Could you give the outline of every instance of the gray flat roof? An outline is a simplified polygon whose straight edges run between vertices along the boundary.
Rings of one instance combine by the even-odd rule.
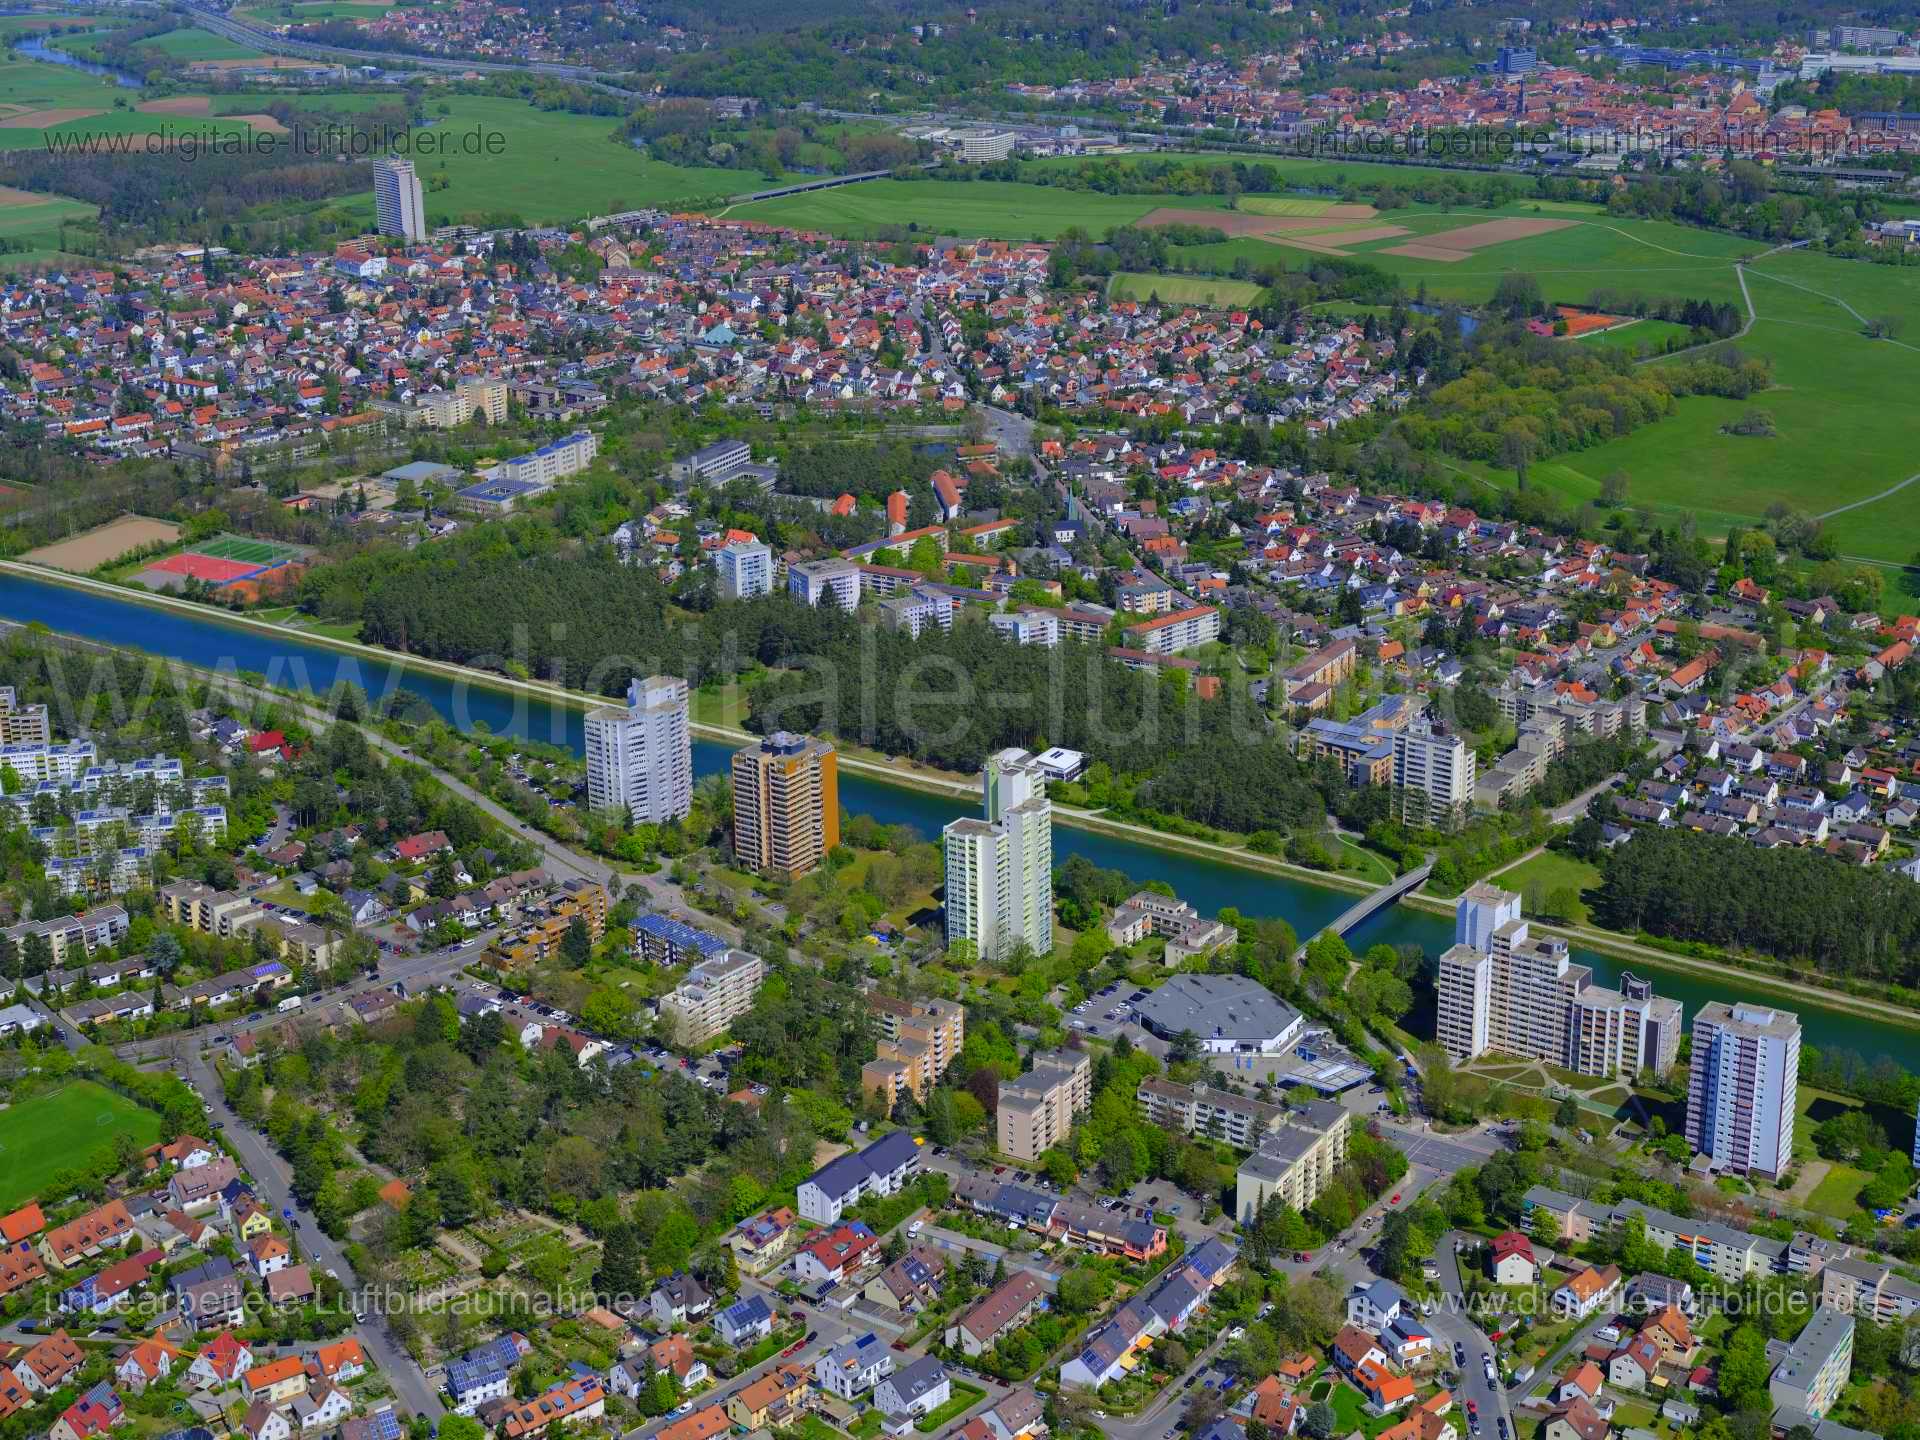
[[[1300,1022],[1300,1013],[1253,980],[1234,975],[1181,974],[1135,1004],[1135,1010],[1149,1029],[1168,1038],[1189,1030],[1198,1038],[1262,1043],[1270,1042]]]

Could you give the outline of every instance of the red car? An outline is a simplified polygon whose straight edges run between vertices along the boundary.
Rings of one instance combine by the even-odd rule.
[[[1396,1193],[1391,1197],[1390,1204],[1395,1205],[1399,1204],[1402,1197],[1400,1193]]]
[[[1469,1414],[1477,1414],[1477,1403],[1470,1399],[1466,1401],[1466,1409]]]
[[[797,1342],[782,1351],[781,1354],[783,1358],[790,1357],[798,1353],[805,1342]]]
[[[1295,1257],[1296,1263],[1310,1263],[1312,1259],[1311,1253],[1303,1250],[1297,1251]]]

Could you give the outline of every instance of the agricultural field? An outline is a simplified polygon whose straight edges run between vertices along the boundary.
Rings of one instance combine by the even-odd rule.
[[[117,1142],[123,1134],[141,1149],[160,1139],[161,1116],[96,1083],[82,1080],[0,1111],[0,1210],[10,1210],[35,1196],[58,1172],[112,1155]]]
[[[1113,275],[1107,291],[1112,298],[1145,301],[1157,294],[1161,300],[1170,303],[1228,306],[1240,307],[1255,304],[1263,292],[1263,287],[1255,283],[1200,276],[1164,275],[1124,272]]]
[[[90,221],[98,211],[94,205],[65,197],[0,187],[0,239],[9,243],[3,261],[13,265],[52,262],[63,254],[60,246],[62,221]],[[26,249],[13,249],[13,245],[24,245]]]
[[[453,135],[497,133],[505,138],[499,154],[461,153],[415,157],[430,224],[457,222],[462,216],[516,215],[528,223],[566,222],[592,214],[650,205],[689,206],[764,185],[756,172],[708,168],[683,168],[646,158],[617,137],[615,119],[539,110],[523,101],[458,95],[428,105],[436,129]],[[373,214],[369,194],[342,206],[350,213]]]
[[[1019,240],[1052,239],[1076,225],[1097,237],[1110,227],[1132,224],[1169,201],[1167,196],[1111,195],[1008,182],[901,181],[888,179],[735,206],[727,215],[858,238],[884,228],[908,226],[922,234]],[[1223,209],[1212,197],[1174,197],[1171,202],[1183,209]],[[758,181],[736,189],[757,188]]]
[[[229,40],[202,29],[190,27],[165,32],[141,43],[138,48],[156,50],[172,58],[183,61],[212,60],[248,60],[261,58],[262,52]]]
[[[262,26],[303,25],[335,20],[359,21],[380,18],[386,14],[390,6],[359,0],[303,0],[303,3],[257,5],[233,11],[236,18]]]

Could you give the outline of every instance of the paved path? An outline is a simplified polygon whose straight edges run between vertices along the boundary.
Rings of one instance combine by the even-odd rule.
[[[1838,506],[1814,516],[1814,519],[1823,521],[1844,513],[1871,505],[1894,496],[1920,480],[1920,473],[1910,476],[1876,495],[1850,503]]]

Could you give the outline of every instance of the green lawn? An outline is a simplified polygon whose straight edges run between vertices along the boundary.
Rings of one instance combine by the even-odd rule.
[[[923,1433],[931,1433],[955,1419],[986,1396],[986,1391],[981,1387],[962,1381],[954,1381],[951,1385],[951,1396],[948,1401],[919,1419],[916,1423],[916,1429]]]
[[[1850,1166],[1835,1163],[1827,1175],[1807,1198],[1807,1208],[1845,1221],[1861,1211],[1858,1198],[1861,1190],[1872,1177],[1866,1172]]]
[[[1574,342],[1588,349],[1623,350],[1630,354],[1644,352],[1649,355],[1657,353],[1670,339],[1687,337],[1690,333],[1688,327],[1672,322],[1642,318],[1629,324],[1585,336]]]
[[[1548,850],[1501,874],[1496,882],[1502,887],[1520,893],[1529,914],[1539,914],[1542,902],[1555,892],[1568,888],[1581,892],[1598,885],[1602,878],[1598,867],[1569,855]],[[1574,919],[1584,924],[1588,917],[1585,902],[1576,903]]]
[[[40,61],[21,59],[0,63],[0,103],[22,106],[27,109],[54,107],[79,107],[110,108],[115,98],[135,100],[136,93],[115,85],[112,81],[68,67]]]
[[[528,223],[559,223],[630,208],[692,206],[763,185],[757,172],[707,168],[683,168],[646,158],[618,136],[618,119],[544,111],[522,101],[476,96],[453,96],[427,105],[437,142],[454,153],[414,155],[431,225],[513,215]],[[372,215],[370,194],[345,207]]]
[[[161,1117],[101,1085],[82,1080],[0,1111],[0,1209],[9,1210],[41,1195],[41,1188],[58,1172],[112,1155],[117,1138],[126,1133],[141,1148],[160,1139]]]
[[[0,238],[25,243],[29,248],[24,251],[8,249],[6,258],[16,264],[49,261],[60,255],[61,222],[91,220],[96,213],[96,206],[61,196],[46,196],[43,203],[0,207]]]

